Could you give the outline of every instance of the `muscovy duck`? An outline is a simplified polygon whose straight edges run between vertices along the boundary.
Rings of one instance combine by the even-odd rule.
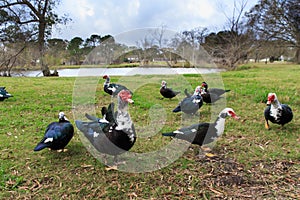
[[[232,108],[224,108],[219,114],[219,115],[214,123],[202,123],[194,124],[188,127],[181,128],[172,132],[162,133],[163,136],[168,136],[175,137],[179,139],[187,141],[193,144],[196,144],[200,146],[211,143],[212,142],[216,140],[224,132],[225,122],[225,118],[229,116],[234,118],[235,119],[239,119],[239,118],[236,114]]]
[[[34,151],[39,151],[45,148],[49,148],[52,150],[64,150],[65,146],[69,143],[72,138],[74,134],[74,128],[63,112],[59,112],[59,121],[57,122],[53,122],[48,125],[43,138],[37,145],[34,149]]]
[[[170,88],[167,87],[167,83],[166,81],[162,81],[160,90],[160,94],[165,98],[169,98],[170,99],[174,97],[181,92],[179,91],[174,91]]]
[[[269,121],[271,121],[273,123],[280,124],[283,128],[284,124],[285,124],[290,122],[293,118],[293,114],[292,110],[288,105],[284,104],[282,104],[279,102],[275,93],[269,93],[268,95],[267,106],[264,111],[265,121],[265,128],[268,129],[270,128],[268,120]]]
[[[104,74],[103,79],[107,79],[106,80],[104,83],[104,91],[109,94],[113,96],[113,97],[117,96],[119,92],[123,90],[127,90],[130,91],[131,95],[133,94],[129,89],[122,85],[114,83],[110,83],[110,79],[109,75],[105,75]]]
[[[208,84],[206,82],[202,82],[201,87],[201,95],[205,103],[213,103],[220,99],[223,94],[230,91],[231,90],[226,90],[218,88],[209,88],[208,90]]]
[[[200,92],[200,86],[197,86],[193,95],[188,95],[185,89],[186,96],[173,111],[174,112],[179,112],[181,111],[187,114],[191,114],[193,115],[200,109],[203,104],[203,101]]]
[[[10,94],[6,91],[5,87],[0,87],[0,101],[3,101],[8,98],[12,97],[14,96]]]
[[[136,134],[135,130],[134,125],[127,110],[128,110],[128,103],[133,103],[132,96],[129,90],[123,90],[118,93],[118,107],[116,112],[114,114],[114,103],[112,102],[108,108],[106,112],[102,112],[104,119],[99,119],[95,117],[87,115],[85,116],[89,119],[93,121],[89,122],[84,122],[77,120],[75,122],[77,127],[85,136],[89,141],[95,148],[95,149],[101,153],[112,155],[114,156],[114,161],[117,162],[117,155],[121,154],[131,149],[134,144],[136,140]],[[101,111],[106,110],[105,108]]]

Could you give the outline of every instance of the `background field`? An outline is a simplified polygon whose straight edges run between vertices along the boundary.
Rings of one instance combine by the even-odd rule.
[[[131,173],[112,170],[107,172],[104,165],[90,154],[82,143],[77,130],[74,137],[67,147],[67,152],[59,153],[46,150],[39,152],[33,152],[33,148],[42,137],[46,126],[51,122],[57,120],[58,111],[64,111],[70,120],[74,122],[73,112],[77,106],[72,105],[73,95],[73,89],[77,78],[64,78],[60,77],[44,78],[0,78],[0,86],[5,86],[14,97],[0,103],[0,149],[1,153],[0,174],[0,199],[101,199],[218,199],[230,198],[249,199],[300,199],[300,122],[299,118],[300,102],[299,95],[300,65],[270,64],[266,65],[249,65],[241,67],[240,70],[221,73],[225,88],[231,90],[226,96],[227,107],[232,107],[241,118],[238,122],[227,118],[225,132],[213,147],[211,151],[217,157],[211,158],[199,155],[199,147],[193,145],[177,160],[166,167],[155,171],[142,173]],[[185,82],[189,83],[188,87],[190,91],[202,82],[202,75],[185,75],[183,79],[177,76],[137,76],[128,78],[132,84],[140,84],[144,81],[148,83],[136,89],[133,97],[135,104],[130,106],[129,112],[137,127],[137,133],[140,137],[131,151],[139,153],[153,151],[170,143],[171,138],[161,138],[161,132],[173,130],[185,124],[186,116],[170,112],[183,97],[183,93],[176,100],[161,99],[159,89],[161,80],[166,79],[170,87],[183,91],[186,85],[181,85]],[[266,97],[269,92],[276,92],[280,102],[288,104],[292,107],[294,114],[294,120],[283,128],[271,123],[271,130],[265,130],[263,113]],[[101,107],[107,105],[111,99],[102,89],[103,80],[100,78],[96,91],[96,99],[84,103],[88,106],[95,107],[98,116]],[[210,121],[212,108],[208,105],[204,105],[200,110],[200,115],[193,119],[197,121]],[[112,82],[116,82],[125,77],[112,77]],[[159,123],[160,117],[164,123]]]

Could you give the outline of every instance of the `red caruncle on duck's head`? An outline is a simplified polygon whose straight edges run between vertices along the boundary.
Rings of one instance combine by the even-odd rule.
[[[132,100],[132,93],[131,95],[130,91],[126,90],[121,90],[123,91],[120,91],[118,95],[121,99],[121,100],[125,102],[131,103],[135,102]]]
[[[103,79],[105,79],[109,78],[109,75],[105,75],[104,74]]]
[[[274,103],[274,101],[276,98],[276,94],[274,93],[269,93],[268,96],[267,105],[271,104],[273,101]]]

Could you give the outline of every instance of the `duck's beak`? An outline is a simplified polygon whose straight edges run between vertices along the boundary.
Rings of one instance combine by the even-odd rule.
[[[240,117],[235,115],[235,116],[232,117],[236,120],[239,120],[240,118]]]
[[[230,116],[232,116],[232,118],[236,119],[234,120],[239,120],[241,118],[234,113]]]
[[[134,100],[130,99],[126,100],[129,102],[127,103],[134,103]]]

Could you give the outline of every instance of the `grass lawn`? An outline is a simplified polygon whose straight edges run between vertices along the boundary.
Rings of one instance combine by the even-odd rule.
[[[192,145],[174,161],[165,166],[159,166],[164,159],[145,162],[126,160],[132,165],[126,165],[126,169],[121,171],[113,170],[107,171],[104,164],[94,157],[83,144],[78,129],[67,147],[68,151],[59,153],[45,149],[39,152],[33,152],[33,149],[43,136],[46,126],[57,119],[58,112],[63,110],[74,125],[80,106],[94,109],[99,117],[101,106],[107,106],[111,99],[103,90],[102,86],[104,80],[100,78],[95,89],[96,98],[92,99],[76,99],[72,91],[79,79],[58,77],[44,78],[0,78],[0,86],[4,86],[14,97],[0,103],[0,150],[1,154],[0,171],[0,199],[219,199],[300,199],[300,89],[300,65],[270,64],[246,67],[246,70],[223,72],[221,74],[225,88],[231,90],[226,96],[226,106],[234,109],[240,120],[227,119],[224,133],[212,147],[211,152],[217,157],[198,156],[199,146]],[[191,118],[171,111],[184,96],[183,89],[188,87],[190,91],[204,80],[201,75],[167,76],[112,77],[112,83],[122,79],[128,79],[126,86],[134,89],[134,104],[129,106],[130,115],[136,126],[138,138],[136,143],[130,152],[140,155],[162,148],[177,139],[163,138],[160,133],[176,129],[194,120],[206,122],[212,119],[213,106],[203,104],[199,116]],[[265,130],[263,111],[266,106],[264,102],[269,92],[276,92],[280,102],[290,105],[294,113],[294,119],[283,128],[273,123],[270,130]],[[179,97],[171,100],[161,98],[159,91],[160,83],[163,79],[168,81],[168,86],[182,91]],[[141,173],[133,173],[135,167],[140,169],[152,167],[158,170]],[[88,88],[80,88],[83,94],[88,93]]]

